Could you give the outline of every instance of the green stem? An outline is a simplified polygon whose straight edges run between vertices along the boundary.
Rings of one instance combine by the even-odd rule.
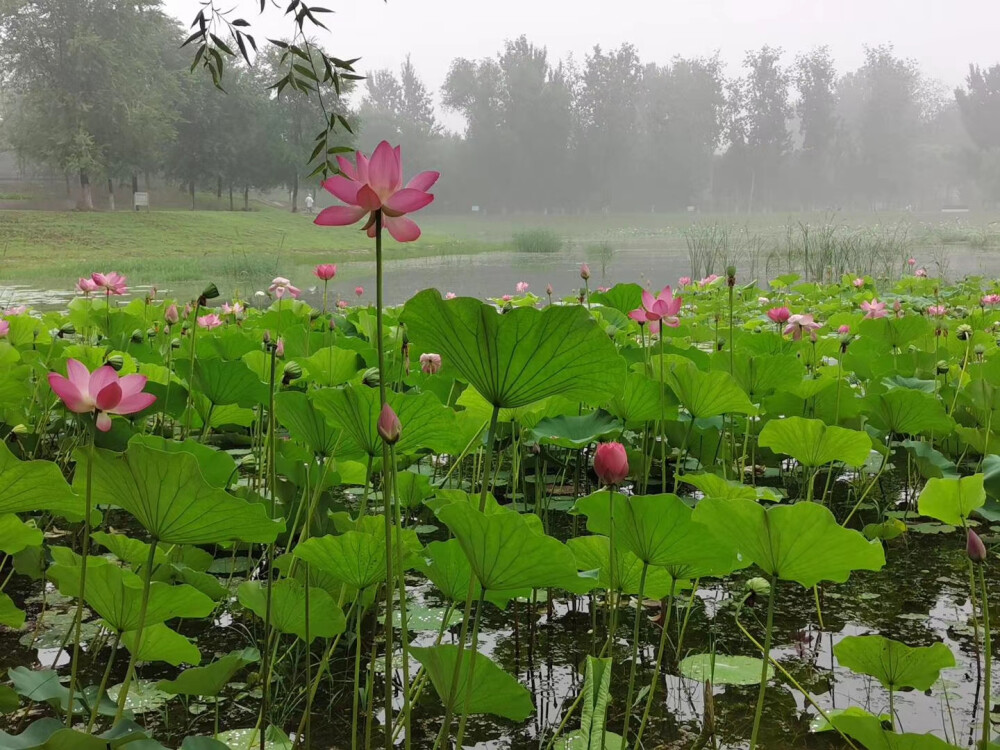
[[[407,593],[404,567],[403,562],[403,530],[398,488],[396,480],[396,459],[394,447],[390,447],[390,456],[393,476],[392,485],[392,504],[394,511],[393,515],[396,532],[395,551],[396,578],[398,583],[401,632],[402,665],[403,677],[403,712],[406,750],[410,750],[412,744],[410,726],[410,714],[411,710],[408,631],[407,606]],[[392,727],[392,723],[387,723],[387,732]]]
[[[112,646],[112,651],[105,668],[91,712],[86,731],[89,735],[96,721],[101,700],[105,694],[109,680],[111,671],[116,658],[119,645],[121,638],[121,633],[116,633]]]
[[[613,487],[608,487],[609,500],[609,576],[607,592],[607,604],[609,608],[609,624],[606,648],[613,657],[614,640],[617,626],[618,600],[617,602],[618,587],[616,563],[614,524],[614,494]]]
[[[94,436],[91,432],[87,453],[85,508],[83,527],[82,554],[79,584],[78,599],[73,622],[74,640],[70,681],[68,690],[67,717],[67,728],[72,728],[74,709],[74,697],[80,658],[82,616],[85,598],[88,560],[90,548],[91,529],[93,465],[95,460]]]
[[[982,748],[986,748],[990,741],[991,728],[992,678],[992,643],[988,594],[984,570],[984,566],[980,565],[979,570],[981,593],[981,608],[983,616],[984,646],[984,658],[985,668],[984,689],[983,693],[984,699],[983,711]]]
[[[632,703],[637,665],[637,656],[641,622],[643,615],[643,600],[648,569],[648,563],[644,561],[640,577],[637,605],[634,620],[630,667],[624,723],[622,733],[622,746],[627,747],[628,732],[632,709]]]
[[[155,554],[157,547],[157,539],[153,538],[150,542],[149,553],[143,573],[143,587],[134,648],[131,653],[126,675],[119,693],[117,711],[115,717],[115,724],[122,718],[130,684],[133,678],[138,655],[141,651],[153,569],[155,561]]]
[[[456,748],[461,749],[469,710],[469,702],[471,698],[474,681],[475,666],[478,649],[478,636],[486,590],[484,587],[480,593],[476,608],[472,633],[470,657],[466,691],[463,701],[463,707],[456,737]]]
[[[673,602],[676,584],[676,580],[671,577],[671,585],[666,604],[666,610],[660,639],[658,647],[656,661],[645,708],[637,734],[634,749],[638,750],[642,747],[641,742],[643,733],[647,723],[655,697],[656,688],[660,678],[662,667],[662,662],[666,644],[673,606]]]
[[[755,750],[764,706],[768,675],[768,670],[772,640],[774,606],[776,595],[777,575],[773,574],[771,578],[766,621],[765,639],[762,650],[763,660],[758,697],[750,743],[750,750]]]
[[[196,300],[190,317],[191,338],[190,343],[191,359],[188,376],[187,387],[188,391],[187,395],[182,434],[182,440],[187,438],[190,430],[191,414],[191,410],[193,406],[194,384],[193,380],[195,371],[196,349],[197,317],[199,305]]]
[[[359,704],[360,686],[361,642],[361,632],[362,616],[363,610],[359,609],[356,614],[355,635],[355,643],[354,686],[352,708],[352,740],[351,744],[352,750],[357,750]],[[359,600],[364,596],[364,588],[359,593]],[[370,702],[370,695],[368,699]]]

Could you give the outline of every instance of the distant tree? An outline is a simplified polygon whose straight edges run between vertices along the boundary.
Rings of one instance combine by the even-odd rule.
[[[796,59],[792,74],[798,94],[798,100],[795,107],[802,141],[798,161],[799,173],[798,184],[807,205],[814,207],[829,203],[833,196],[837,157],[840,140],[840,126],[837,111],[837,84],[838,76],[834,62],[827,47],[821,47],[806,54],[801,54]]]
[[[977,65],[970,64],[964,87],[957,87],[954,93],[963,124],[971,139],[979,149],[984,151],[1000,148],[1000,64],[996,64],[984,70]]]

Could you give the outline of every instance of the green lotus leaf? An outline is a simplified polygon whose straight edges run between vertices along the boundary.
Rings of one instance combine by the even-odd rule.
[[[753,400],[768,395],[781,388],[790,381],[801,381],[805,373],[805,368],[800,359],[791,354],[772,354],[765,356],[749,356],[739,352],[731,359],[727,352],[712,357],[712,369],[730,373],[739,387]],[[734,368],[730,371],[730,361]]]
[[[121,455],[101,450],[96,451],[93,474],[93,496],[96,503],[118,506],[133,515],[157,541],[174,544],[206,544],[234,541],[270,543],[274,541],[283,528],[282,523],[271,520],[262,504],[245,502],[206,482],[195,456],[185,452],[172,453],[156,449],[136,441]],[[86,471],[77,470],[75,482],[84,483]]]
[[[462,661],[457,688],[454,692],[455,702],[451,709],[459,712],[464,708],[471,714],[492,714],[516,721],[524,721],[534,710],[534,703],[530,692],[513,677],[504,671],[483,653],[475,653],[475,669],[471,669],[473,652],[466,648],[462,654]],[[455,667],[459,657],[457,645],[439,645],[425,648],[411,647],[408,653],[424,667],[442,702],[447,706],[451,690]],[[472,687],[468,686],[470,671],[472,672]]]
[[[874,677],[887,689],[913,688],[923,691],[928,690],[939,679],[941,670],[955,666],[954,654],[946,644],[939,642],[927,647],[912,647],[900,642],[877,635],[847,636],[834,645],[833,652],[840,664],[854,672]]]
[[[929,443],[920,441],[906,440],[900,444],[910,454],[921,475],[926,479],[937,478],[959,478],[959,473],[955,464]]]
[[[611,700],[610,684],[612,673],[612,659],[587,656],[582,697],[581,728],[563,746],[564,750],[610,750],[621,746],[621,738],[612,733],[610,737],[606,726],[608,706]]]
[[[54,462],[40,460],[20,461],[11,452],[5,443],[0,442],[0,513],[33,513],[48,511],[71,520],[82,520],[85,510],[84,496],[78,496],[71,490],[58,466]],[[93,520],[100,519],[96,513]]]
[[[863,745],[868,750],[955,750],[955,746],[948,743],[940,738],[930,734],[902,733],[898,734],[883,728],[880,718],[873,716],[858,716],[847,712],[831,717],[832,722],[837,729]]]
[[[960,478],[931,478],[925,485],[918,498],[918,512],[922,515],[934,518],[952,526],[964,526],[971,513],[984,505],[986,498],[984,473]]]
[[[357,589],[365,589],[383,581],[386,576],[386,551],[385,536],[359,531],[348,531],[342,534],[311,538],[295,547],[294,555],[351,586]]]
[[[780,502],[783,497],[780,489],[766,486],[749,486],[736,481],[725,479],[714,474],[704,473],[697,474],[684,474],[680,477],[682,482],[695,487],[706,497],[734,498],[738,497],[754,500],[762,500],[772,502]]]
[[[14,555],[29,547],[39,547],[43,541],[43,532],[38,528],[22,521],[16,515],[8,513],[0,515],[0,552],[9,555]]]
[[[26,615],[24,611],[18,608],[10,596],[4,593],[0,592],[0,625],[15,629],[19,629],[24,626]]]
[[[189,668],[172,680],[162,680],[157,685],[158,689],[169,694],[180,695],[217,696],[237,673],[247,665],[259,661],[260,655],[256,649],[249,648],[239,651],[234,651],[206,666]]]
[[[581,449],[606,437],[620,434],[623,425],[608,412],[597,410],[582,416],[561,415],[556,417],[548,417],[539,421],[530,432],[531,437],[538,442],[569,449]]]
[[[402,507],[411,509],[419,507],[433,492],[431,485],[430,477],[410,471],[399,471],[396,475],[396,491],[398,500]]]
[[[707,418],[729,413],[753,414],[756,410],[744,392],[729,373],[720,371],[702,372],[694,363],[677,358],[673,358],[664,376],[667,385],[672,389],[681,405],[695,418]]]
[[[574,555],[578,569],[582,571],[598,571],[598,578],[591,581],[595,588],[611,589],[626,594],[639,594],[643,563],[630,551],[616,544],[615,577],[611,580],[610,571],[609,538],[601,535],[588,535],[569,539],[566,543]],[[648,567],[643,593],[645,598],[656,599],[664,599],[670,594],[672,583],[676,592],[684,587],[684,582],[676,582],[664,568]]]
[[[637,423],[658,420],[661,416],[661,395],[664,419],[677,419],[677,404],[672,392],[661,387],[658,381],[639,373],[629,372],[625,379],[623,391],[605,403],[603,408],[616,417],[626,423]]]
[[[64,714],[67,710],[69,703],[69,689],[61,683],[59,675],[55,670],[49,669],[32,670],[22,666],[9,669],[8,675],[17,694],[33,702],[43,702],[59,708]],[[73,714],[89,714],[93,705],[97,705],[99,714],[103,716],[114,716],[118,707],[104,696],[97,700],[97,687],[93,686],[74,693]],[[42,746],[56,750],[62,750],[62,745],[55,744]],[[8,747],[2,744],[4,735],[0,731],[0,747]],[[102,743],[101,750],[108,746]]]
[[[8,750],[116,750],[122,747],[134,746],[135,750],[165,750],[162,745],[152,740],[147,732],[132,721],[121,721],[109,731],[99,735],[94,735],[65,728],[64,722],[53,718],[42,718],[29,725],[20,735],[11,735],[0,730],[0,746]],[[66,692],[68,701],[68,688],[63,688]]]
[[[903,435],[933,434],[937,437],[944,437],[951,433],[954,427],[954,421],[948,415],[940,398],[935,395],[914,390],[895,388],[881,393],[873,393],[865,398],[869,419],[873,425],[887,432]]]
[[[267,386],[247,366],[242,360],[227,361],[219,358],[212,359],[196,359],[194,371],[194,383],[196,391],[216,406],[234,404],[250,408],[267,401],[268,397]],[[179,372],[187,372],[186,368]]]
[[[331,424],[322,412],[314,407],[306,393],[298,391],[286,391],[275,394],[275,411],[278,422],[288,430],[290,436],[304,445],[315,455],[329,457],[333,455],[340,440],[341,432]]]
[[[608,306],[625,314],[641,306],[643,288],[637,283],[618,283],[605,292],[593,292],[590,297],[592,303]]]
[[[416,350],[440,352],[447,367],[475,388],[491,405],[502,408],[516,408],[556,395],[597,405],[620,393],[625,374],[624,364],[613,343],[602,331],[591,315],[581,306],[549,306],[541,310],[524,306],[501,315],[495,308],[472,298],[461,298],[445,301],[437,290],[429,289],[417,294],[405,304],[401,319]]]
[[[161,623],[157,623],[144,628],[137,659],[144,662],[164,662],[176,667],[185,664],[198,665],[201,661],[201,654],[198,648],[191,640]],[[122,632],[122,644],[131,652],[135,649],[138,631]]]
[[[309,381],[325,387],[337,386],[353,380],[364,367],[364,361],[357,351],[332,346],[320,349],[311,356],[301,360],[301,364],[304,370],[304,378]]]
[[[693,514],[693,519],[709,528],[723,542],[732,546],[767,573],[809,587],[823,580],[843,583],[853,570],[880,570],[886,563],[881,543],[867,541],[859,532],[841,527],[827,508],[812,502],[801,502],[791,506],[779,505],[765,509],[754,501],[739,499],[706,498],[698,503]]]
[[[214,487],[225,488],[236,478],[237,472],[236,462],[231,455],[223,451],[216,450],[193,439],[189,439],[182,441],[175,441],[152,435],[135,435],[129,443],[141,444],[154,449],[172,453],[187,453],[193,455],[197,460],[203,476],[208,483]]]
[[[836,461],[852,466],[862,466],[866,461],[871,451],[871,439],[866,432],[827,425],[820,420],[798,417],[770,420],[761,431],[758,440],[759,445],[780,454],[791,456],[804,466],[814,468]]]
[[[679,673],[685,677],[702,682],[709,680],[715,685],[755,685],[760,683],[763,662],[761,658],[721,654],[701,653],[684,658],[678,665]],[[773,667],[768,664],[768,678],[772,677],[774,672]]]
[[[293,634],[305,642],[307,628],[305,587],[296,579],[282,579],[271,584],[271,598],[270,625],[282,633]],[[330,595],[323,588],[309,587],[308,643],[312,643],[317,638],[331,638],[343,632],[346,627],[346,619],[343,612]],[[239,603],[264,620],[267,611],[266,590],[259,581],[245,581],[237,589]]]
[[[469,580],[472,576],[472,569],[460,543],[456,538],[446,541],[437,541],[429,543],[424,552],[425,559],[416,566],[437,588],[445,597],[453,602],[464,602],[469,591]],[[473,584],[473,595],[478,598],[481,588],[477,580]]]

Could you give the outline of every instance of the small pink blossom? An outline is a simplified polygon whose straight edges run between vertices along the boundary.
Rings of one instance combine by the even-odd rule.
[[[686,276],[678,278],[678,286],[682,288],[687,286],[691,284],[691,278]]]
[[[516,283],[515,288],[515,292],[518,294],[523,294],[527,292],[530,286],[528,282],[521,281]]]
[[[683,298],[673,296],[670,286],[665,286],[655,298],[649,290],[643,290],[641,307],[637,308],[629,313],[630,318],[640,323],[649,323],[651,333],[659,333],[661,324],[675,328],[680,325],[678,314],[682,306]]]
[[[447,292],[444,298],[447,300],[455,299],[457,296],[455,293],[451,292]]]
[[[283,338],[278,338],[275,349],[275,355],[279,358],[283,358],[285,353],[285,344]]]
[[[23,314],[28,310],[27,306],[20,305],[6,308],[0,315],[7,316],[17,316]]]
[[[355,294],[360,298],[364,293],[364,288],[361,286],[357,286],[355,289]]]
[[[290,283],[289,279],[282,277],[275,277],[267,291],[280,300],[286,293],[296,299],[300,296],[301,290]]]
[[[591,274],[588,263],[582,263],[580,270],[580,275],[582,279],[586,281],[590,279]]]
[[[442,366],[442,359],[440,354],[432,353],[422,353],[419,359],[422,372],[429,375],[433,375],[439,372]]]
[[[912,267],[916,265],[916,259],[912,257],[910,257],[907,261],[908,265]]]
[[[347,309],[349,306],[348,302],[345,300],[338,300],[337,305],[338,309]]]
[[[698,281],[699,287],[703,288],[711,284],[716,281],[720,278],[717,274],[711,274]]]
[[[946,313],[946,305],[932,305],[927,308],[927,314],[932,317],[943,317]]]
[[[982,297],[980,302],[982,306],[994,306],[1000,303],[1000,294],[987,294]]]
[[[867,319],[871,319],[884,318],[886,315],[886,303],[878,301],[876,297],[869,301],[863,301],[860,306],[862,310],[866,313],[864,317]]]
[[[845,335],[850,333],[850,328],[849,326],[845,324],[838,327],[838,333],[841,335]]]
[[[926,269],[922,268],[915,270],[915,276],[921,278],[926,278],[928,275]]]
[[[501,300],[504,302],[509,302],[513,300],[513,296],[509,294],[504,294],[506,295],[502,295]]]
[[[600,286],[596,288],[599,293],[605,293],[609,291],[611,287],[604,286]]]
[[[761,297],[758,297],[758,304],[763,305],[769,304],[770,302],[769,298],[763,296],[759,296]]]
[[[859,289],[863,288],[866,284],[865,278],[860,277],[856,277],[852,282],[854,287]]]
[[[769,309],[766,313],[769,319],[778,324],[786,323],[791,318],[791,311],[786,307],[782,306]]]
[[[548,283],[546,287],[546,292],[547,296],[551,297],[554,291],[551,283]]]
[[[791,335],[793,339],[797,341],[802,338],[803,332],[808,331],[811,339],[813,337],[816,330],[822,327],[822,324],[815,322],[812,314],[793,314],[788,319],[788,324],[784,330],[784,335]]]
[[[216,328],[223,325],[222,319],[216,313],[211,313],[197,318],[197,324],[202,328],[209,330]]]
[[[5,320],[0,320],[0,339],[5,337],[9,334],[10,325],[9,321]]]

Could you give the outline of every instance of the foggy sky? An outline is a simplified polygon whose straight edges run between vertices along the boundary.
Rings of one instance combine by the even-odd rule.
[[[505,41],[525,33],[530,41],[548,48],[551,61],[572,53],[580,63],[595,43],[609,49],[628,41],[636,47],[643,62],[667,62],[675,55],[690,57],[720,52],[728,73],[735,73],[746,50],[766,44],[783,47],[789,63],[796,53],[822,45],[829,46],[840,71],[856,68],[863,60],[862,44],[892,43],[899,55],[916,59],[925,73],[951,88],[963,81],[969,62],[987,65],[1000,61],[997,31],[1000,26],[1000,2],[993,0],[601,0],[309,0],[337,11],[323,18],[333,33],[320,35],[329,52],[341,58],[361,57],[360,71],[386,67],[396,70],[408,52],[425,83],[436,94],[454,57],[477,58],[494,55]],[[271,8],[258,20],[258,0],[229,0],[218,7],[236,5],[262,36],[288,36],[291,23]],[[200,8],[200,0],[165,0],[165,8],[187,25]]]

